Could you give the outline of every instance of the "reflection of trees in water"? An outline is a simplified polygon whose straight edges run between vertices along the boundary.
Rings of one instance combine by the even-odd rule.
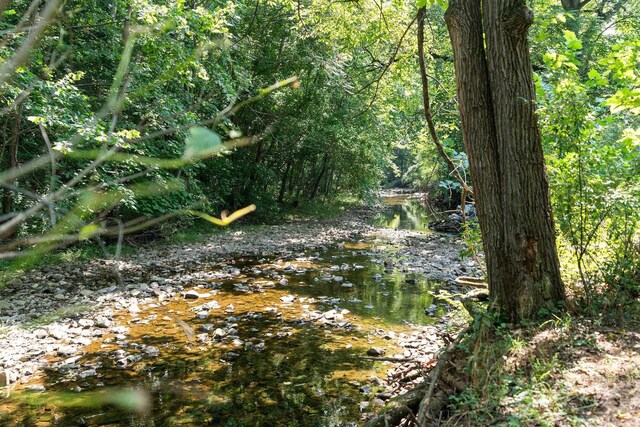
[[[419,201],[415,200],[406,200],[401,204],[394,205],[391,213],[393,217],[386,216],[385,220],[381,224],[388,228],[396,229],[417,230],[423,230],[432,219],[430,215],[426,211]]]
[[[406,283],[404,274],[392,274],[383,283],[365,280],[360,287],[359,297],[365,302],[351,310],[358,315],[360,311],[368,311],[383,318],[388,323],[399,323],[406,321],[418,324],[425,324],[429,320],[425,317],[424,309],[433,303],[433,297],[429,292],[432,287],[430,283],[422,281],[415,283]],[[374,307],[366,310],[363,305],[370,305]]]
[[[426,230],[428,223],[434,220],[433,216],[429,214],[419,200],[413,199],[409,199],[399,200],[399,198],[386,199],[386,203],[390,205],[392,209],[388,211],[376,220],[377,225],[393,229],[416,230]]]

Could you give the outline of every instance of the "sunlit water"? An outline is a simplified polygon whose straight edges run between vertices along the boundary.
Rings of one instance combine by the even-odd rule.
[[[371,221],[376,225],[383,227],[401,230],[411,230],[416,231],[429,232],[428,224],[436,218],[434,213],[427,211],[421,199],[410,195],[396,195],[383,199],[389,208],[375,216]]]
[[[156,426],[192,425],[249,426],[343,426],[348,422],[357,423],[360,417],[359,404],[372,398],[361,394],[359,388],[372,376],[385,379],[387,364],[362,357],[371,346],[385,347],[389,355],[401,350],[380,335],[380,330],[410,334],[432,321],[423,310],[433,303],[430,291],[435,285],[420,278],[386,271],[377,254],[384,249],[369,242],[348,242],[344,246],[321,253],[301,253],[288,258],[246,258],[227,261],[226,265],[239,269],[235,279],[218,284],[210,298],[197,300],[173,299],[168,304],[145,309],[133,318],[128,312],[120,314],[116,322],[128,326],[126,352],[138,355],[137,344],[158,347],[159,357],[145,357],[130,367],[121,370],[115,365],[113,353],[122,348],[122,343],[110,339],[113,335],[106,335],[85,349],[85,354],[77,364],[96,368],[97,376],[68,381],[63,374],[51,372],[42,380],[48,392],[26,397],[24,393],[14,393],[14,403],[4,407],[16,412],[16,425],[109,425]],[[152,410],[145,414],[131,414],[111,406],[97,406],[91,403],[96,393],[114,388],[134,386],[147,390]],[[410,200],[391,200],[399,220],[391,219],[398,228],[424,228],[429,216]],[[239,340],[202,344],[175,319],[183,320],[196,335],[207,323],[216,328],[236,329]],[[313,320],[314,314],[333,309],[345,316],[325,325]],[[192,308],[214,299],[220,307],[211,310],[207,318],[199,319]],[[287,279],[286,284],[280,284],[274,277]],[[61,394],[73,390],[75,395]]]

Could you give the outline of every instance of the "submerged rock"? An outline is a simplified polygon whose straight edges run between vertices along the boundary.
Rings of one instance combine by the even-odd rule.
[[[369,348],[366,353],[368,356],[377,357],[383,356],[386,352],[386,350],[381,348],[373,347]]]

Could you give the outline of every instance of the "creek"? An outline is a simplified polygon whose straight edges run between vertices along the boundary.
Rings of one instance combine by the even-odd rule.
[[[431,279],[419,256],[441,259],[438,269],[448,272],[452,264],[437,249],[450,243],[451,236],[433,234],[425,228],[431,217],[414,198],[396,197],[386,199],[390,208],[370,220],[384,231],[360,239],[342,242],[324,250],[305,249],[283,255],[243,256],[213,261],[204,266],[212,278],[186,286],[178,292],[154,290],[154,298],[114,312],[108,329],[104,329],[73,354],[48,356],[46,369],[15,389],[9,399],[0,400],[0,410],[12,412],[17,425],[92,425],[171,426],[178,425],[261,426],[354,426],[408,384],[421,380],[419,369],[427,367],[442,344],[440,333],[450,319],[449,307],[433,296],[445,284]],[[393,238],[395,230],[410,230],[403,243]],[[409,251],[405,241],[417,241]],[[468,263],[459,271],[468,271],[472,266]],[[226,273],[216,279],[217,271]]]

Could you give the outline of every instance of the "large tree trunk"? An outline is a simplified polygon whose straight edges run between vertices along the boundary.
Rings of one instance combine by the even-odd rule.
[[[533,14],[523,0],[491,0],[481,4],[480,0],[450,0],[446,18],[453,47],[459,103],[464,137],[476,199],[487,265],[491,299],[497,309],[513,321],[534,317],[544,308],[550,309],[564,303],[564,288],[561,280],[540,134],[535,111],[535,97],[527,37],[528,28],[533,21]],[[486,40],[486,51],[483,40],[483,32]]]

